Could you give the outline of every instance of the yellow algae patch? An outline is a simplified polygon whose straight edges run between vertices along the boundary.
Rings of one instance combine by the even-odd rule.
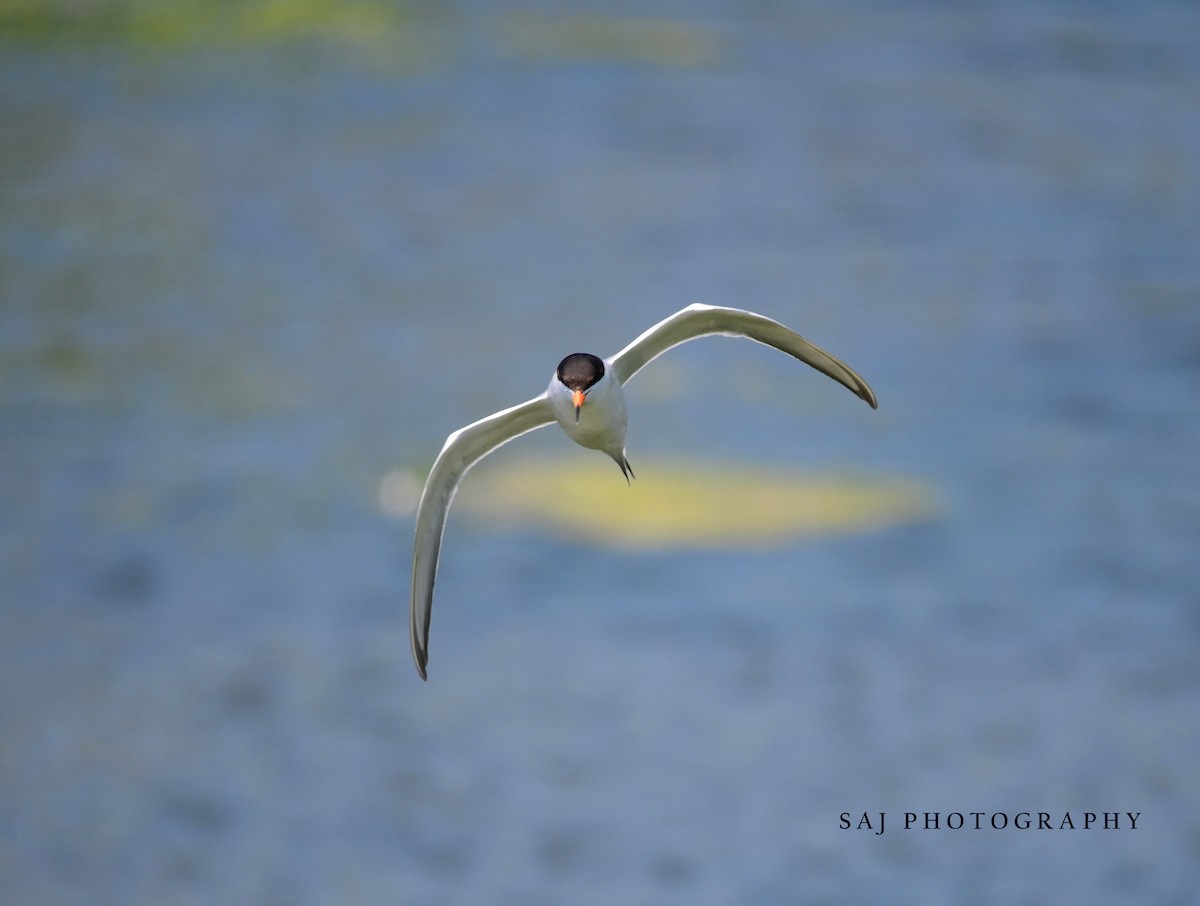
[[[455,503],[481,519],[545,522],[580,538],[621,547],[756,547],[782,543],[791,538],[863,531],[931,517],[937,511],[931,490],[914,480],[863,478],[755,468],[747,465],[639,459],[634,465],[638,478],[628,488],[615,464],[605,458],[591,457],[586,461],[577,459],[548,461],[522,460],[504,466],[482,467],[466,481]]]

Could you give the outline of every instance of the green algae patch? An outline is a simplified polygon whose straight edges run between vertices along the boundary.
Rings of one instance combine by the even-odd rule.
[[[424,61],[446,55],[449,33],[464,31],[467,21],[451,7],[419,0],[86,0],[0,0],[0,39],[89,44],[118,43],[141,49],[238,49],[303,45],[327,45]],[[482,32],[501,54],[535,64],[609,62],[669,68],[695,68],[716,65],[727,56],[726,42],[718,30],[665,18],[553,14],[522,11],[488,17]]]
[[[797,538],[860,532],[933,517],[937,509],[932,492],[920,482],[905,479],[852,477],[752,467],[748,465],[639,459],[634,465],[638,478],[628,487],[615,464],[604,459],[562,461],[521,460],[508,465],[481,468],[468,479],[455,503],[481,521],[509,520],[545,524],[576,538],[621,547],[670,548],[748,548],[778,545]]]
[[[139,10],[130,20],[130,37],[145,43],[210,43],[216,41],[230,44],[263,45],[278,42],[326,40],[356,44],[371,44],[384,34],[401,26],[401,16],[397,11],[379,3],[355,2],[338,3],[333,0],[251,0],[237,4],[190,4],[177,1]]]
[[[41,40],[124,41],[143,46],[220,45],[250,45],[315,40],[369,44],[401,31],[411,20],[404,4],[369,0],[171,0],[94,0],[85,4],[66,0],[0,0],[0,36],[23,37]]]

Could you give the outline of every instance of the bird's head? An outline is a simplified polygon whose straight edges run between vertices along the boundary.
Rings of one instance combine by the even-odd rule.
[[[557,379],[570,392],[575,411],[575,419],[577,424],[588,393],[593,386],[604,377],[605,371],[604,362],[597,356],[587,353],[574,353],[564,358],[559,364],[557,370]]]

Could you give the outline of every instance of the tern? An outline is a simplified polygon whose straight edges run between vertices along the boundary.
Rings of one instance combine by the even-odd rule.
[[[776,321],[750,311],[696,303],[686,307],[645,331],[619,352],[605,359],[589,353],[574,353],[561,360],[545,392],[521,404],[499,411],[450,434],[434,463],[422,491],[417,510],[412,577],[410,622],[412,653],[421,679],[427,679],[428,641],[433,591],[447,512],[462,478],[473,465],[502,445],[526,433],[557,422],[569,438],[585,448],[602,451],[616,462],[628,482],[635,476],[626,454],[627,413],[624,386],[642,367],[666,351],[689,340],[712,335],[743,337],[783,351],[839,382],[876,409],[876,396],[865,380],[846,364]]]

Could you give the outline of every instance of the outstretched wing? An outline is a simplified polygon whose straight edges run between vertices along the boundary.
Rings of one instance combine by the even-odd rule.
[[[609,367],[622,385],[654,358],[671,348],[684,342],[704,336],[719,335],[749,338],[787,353],[841,383],[874,408],[878,406],[876,398],[868,383],[846,364],[776,321],[752,312],[731,308],[717,307],[696,303],[683,309],[650,328],[608,360]]]
[[[419,674],[425,680],[428,655],[428,639],[432,598],[440,548],[447,512],[461,479],[474,464],[498,447],[523,434],[554,422],[554,416],[547,398],[544,394],[519,405],[503,410],[456,431],[449,435],[427,478],[417,510],[412,579],[410,622],[412,652]]]

